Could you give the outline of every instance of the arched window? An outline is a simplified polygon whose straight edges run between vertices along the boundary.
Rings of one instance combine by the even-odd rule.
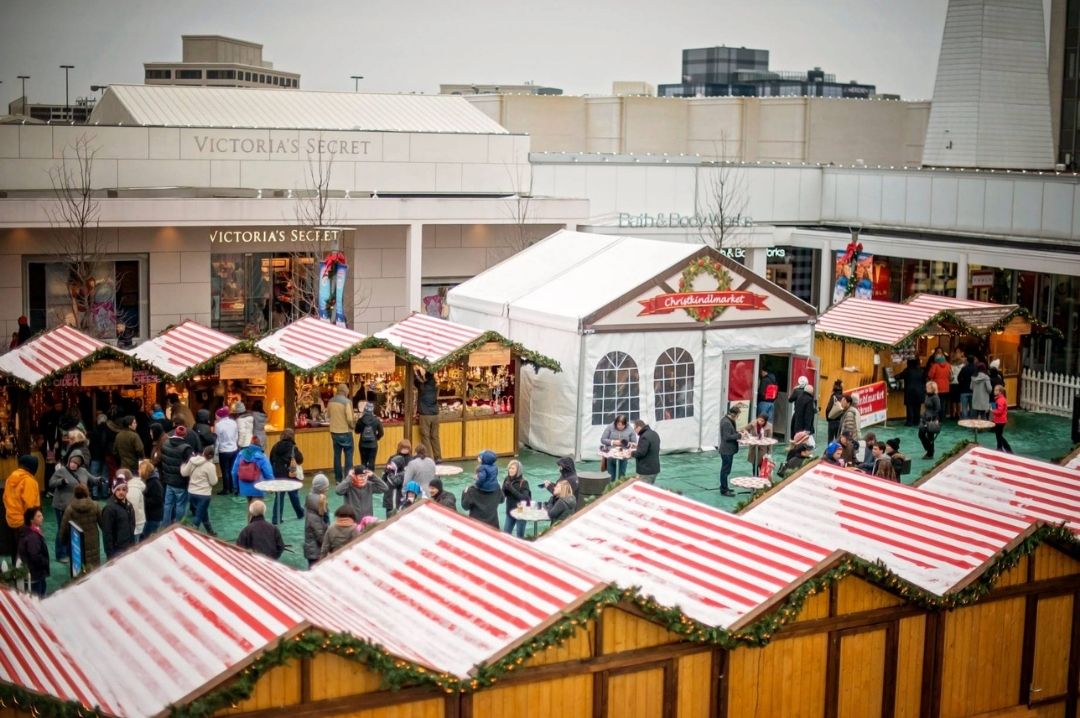
[[[592,425],[599,426],[612,423],[617,414],[627,414],[629,422],[639,418],[640,404],[639,375],[636,363],[627,353],[617,351],[608,353],[598,362],[593,378],[593,394]]]
[[[683,348],[673,347],[663,352],[657,360],[654,373],[655,413],[656,421],[693,417],[694,413],[694,390],[695,368],[693,357]]]

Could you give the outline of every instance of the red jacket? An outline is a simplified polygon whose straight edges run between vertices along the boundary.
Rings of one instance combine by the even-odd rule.
[[[995,397],[993,403],[991,411],[991,420],[996,424],[1007,424],[1008,409],[1007,400],[1004,394],[1000,394]]]
[[[931,365],[928,371],[928,380],[936,383],[940,395],[947,396],[950,390],[951,368],[948,362],[939,362],[935,361]]]

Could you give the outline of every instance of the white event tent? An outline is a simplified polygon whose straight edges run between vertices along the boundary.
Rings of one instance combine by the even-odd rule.
[[[643,418],[659,432],[664,452],[709,449],[716,445],[720,417],[730,403],[750,404],[756,393],[761,358],[767,355],[784,393],[797,375],[812,374],[814,308],[708,246],[561,230],[448,292],[451,321],[498,332],[560,361],[563,371],[557,374],[523,372],[520,389],[522,441],[538,451],[596,459],[603,430],[617,412]],[[782,393],[777,405],[787,407]],[[777,423],[788,415],[778,412]]]

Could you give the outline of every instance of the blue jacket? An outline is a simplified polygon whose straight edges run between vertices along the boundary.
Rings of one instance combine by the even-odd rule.
[[[265,494],[255,488],[254,482],[239,481],[239,471],[242,461],[255,462],[259,467],[263,480],[270,480],[274,478],[274,473],[270,462],[260,445],[251,444],[240,451],[232,468],[232,477],[239,487],[240,495],[250,497],[262,498]]]
[[[481,464],[476,468],[476,488],[480,491],[487,493],[499,490],[498,473],[498,469],[495,464],[497,456],[492,450],[484,450],[480,455]]]

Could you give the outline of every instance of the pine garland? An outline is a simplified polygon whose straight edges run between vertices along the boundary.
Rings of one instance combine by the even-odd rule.
[[[526,348],[522,345],[506,338],[494,331],[487,331],[471,342],[436,360],[432,361],[413,354],[406,348],[380,337],[372,336],[359,343],[362,348],[381,348],[390,351],[407,362],[424,368],[428,371],[435,371],[467,360],[469,354],[488,343],[497,343],[507,348],[524,363],[532,365],[535,371],[545,368],[557,373],[562,371],[560,363],[547,356]]]
[[[32,383],[25,380],[13,374],[3,373],[3,378],[9,382],[29,391],[49,384],[53,381],[67,374],[84,369],[100,360],[115,360],[133,368],[145,370],[160,375],[160,370],[148,362],[128,354],[106,344],[85,357],[48,374]]]

